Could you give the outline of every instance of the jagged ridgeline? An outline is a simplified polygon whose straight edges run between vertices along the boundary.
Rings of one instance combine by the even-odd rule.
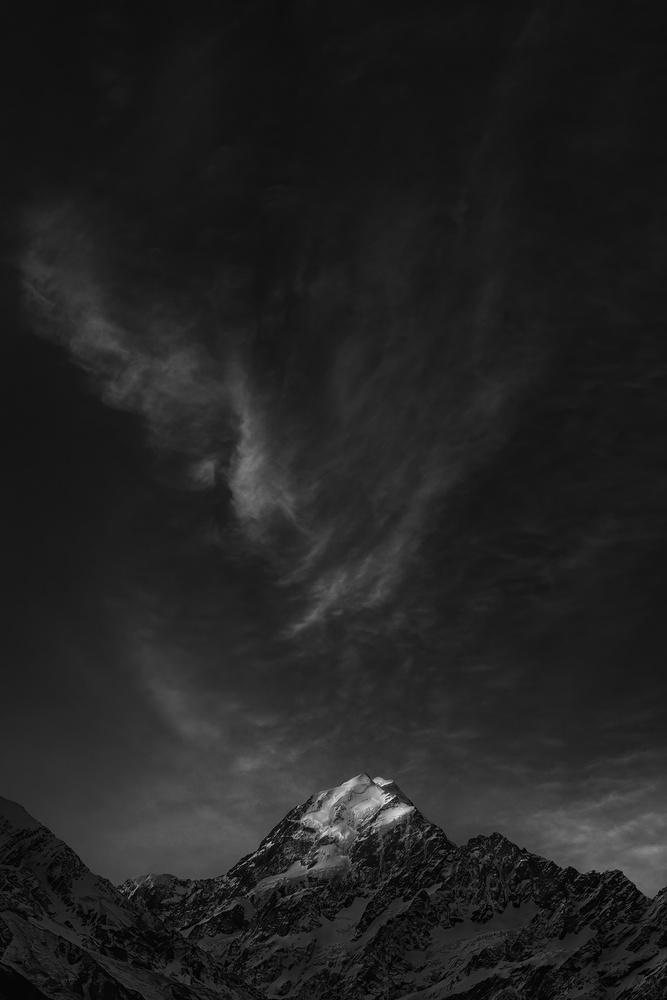
[[[667,889],[650,901],[620,871],[582,874],[527,852],[498,834],[476,837],[460,848],[424,816],[392,781],[363,773],[291,810],[251,854],[218,878],[190,880],[168,875],[142,875],[117,888],[89,871],[66,845],[14,803],[0,799],[0,997],[131,998],[135,1000],[282,997],[304,1000],[441,1000],[454,996],[469,1000],[663,1000],[667,995]]]

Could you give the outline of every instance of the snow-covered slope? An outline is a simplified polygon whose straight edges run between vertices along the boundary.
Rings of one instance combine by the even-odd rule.
[[[130,879],[118,889],[89,871],[65,844],[17,805],[0,798],[0,999],[200,1000],[290,997],[302,1000],[529,1000],[663,1000],[667,997],[667,888],[651,901],[619,872],[581,874],[529,853],[498,834],[478,837],[458,848],[390,781],[361,774],[293,809],[259,846],[222,877],[192,881],[165,874]]]
[[[319,793],[291,811],[257,848],[222,877],[187,883],[170,876],[129,880],[121,890],[271,997],[289,997],[301,1000],[442,1000],[451,996],[472,1000],[584,1000],[665,1000],[667,996],[667,891],[650,902],[619,872],[581,874],[521,850],[499,834],[475,838],[461,848],[454,845],[439,828],[429,822],[392,781],[361,774],[339,786]]]
[[[75,853],[17,804],[0,797],[0,997],[46,997],[55,1000],[72,997],[104,997],[121,1000],[202,1000],[214,997],[247,1000],[256,994],[222,971],[216,961],[172,931],[167,930],[158,917],[139,908],[109,882],[89,871]]]

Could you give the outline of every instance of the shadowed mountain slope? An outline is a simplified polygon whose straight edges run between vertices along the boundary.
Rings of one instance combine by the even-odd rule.
[[[667,892],[650,901],[620,871],[579,873],[520,849],[498,833],[477,837],[457,848],[440,828],[429,822],[393,782],[360,774],[339,786],[316,794],[288,814],[252,853],[219,878],[186,881],[170,876],[146,876],[123,883],[121,892],[271,997],[363,1000],[462,997],[472,1000],[555,1000],[578,997],[593,1000],[641,1000],[667,996]]]
[[[227,975],[216,961],[120,893],[107,880],[91,873],[77,855],[18,805],[0,797],[0,997],[59,1000],[70,997],[105,998],[109,1000],[209,1000],[214,997],[229,1000],[254,1000],[255,991],[245,988],[236,977]]]

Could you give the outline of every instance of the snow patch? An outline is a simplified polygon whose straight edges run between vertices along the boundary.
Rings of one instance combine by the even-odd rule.
[[[414,807],[406,804],[401,804],[384,810],[380,814],[374,821],[373,825],[375,829],[393,827],[408,815],[416,810]]]
[[[264,878],[257,882],[251,892],[251,896],[260,896],[278,886],[294,879],[298,880],[308,875],[308,868],[304,866],[300,860],[295,860],[286,870]]]
[[[315,798],[313,804],[301,817],[302,825],[315,831],[321,837],[330,837],[343,842],[354,840],[360,824],[373,818],[393,797],[384,791],[366,774],[362,773],[339,786],[319,793]]]

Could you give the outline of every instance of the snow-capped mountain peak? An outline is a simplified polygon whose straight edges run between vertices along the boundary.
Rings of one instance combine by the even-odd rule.
[[[320,792],[310,800],[300,819],[302,826],[313,831],[320,837],[345,843],[353,841],[362,830],[378,830],[393,825],[415,811],[414,806],[404,798],[393,782],[383,779],[373,779],[364,772],[331,789]]]

